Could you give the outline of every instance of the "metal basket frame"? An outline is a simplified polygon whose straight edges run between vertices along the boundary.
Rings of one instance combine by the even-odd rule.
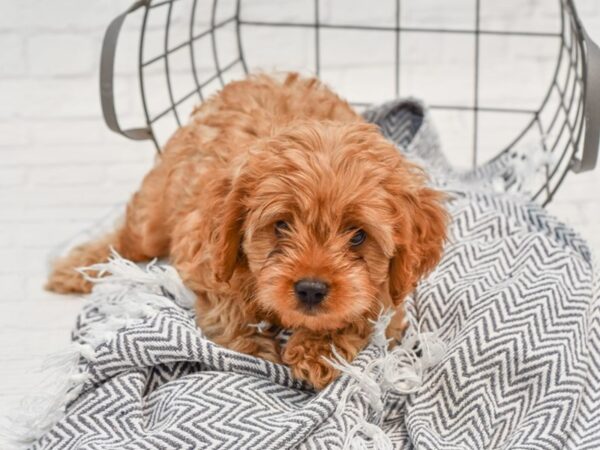
[[[209,28],[200,33],[194,34],[197,0],[191,3],[190,19],[188,40],[171,48],[169,41],[173,4],[179,0],[139,0],[111,23],[105,34],[102,52],[100,74],[100,87],[103,116],[110,129],[128,138],[138,140],[151,139],[160,153],[160,145],[154,131],[155,123],[171,113],[178,126],[183,124],[176,108],[183,102],[197,95],[197,101],[204,102],[203,88],[217,80],[222,87],[226,82],[225,75],[237,65],[246,75],[249,71],[245,55],[241,29],[245,26],[266,27],[301,27],[314,29],[315,54],[314,71],[318,77],[322,66],[320,36],[322,29],[338,29],[362,31],[383,31],[395,34],[394,70],[395,74],[395,97],[400,94],[400,42],[402,33],[475,34],[473,102],[471,106],[428,105],[432,109],[443,109],[473,111],[472,164],[477,167],[478,129],[479,112],[498,112],[512,114],[531,114],[531,120],[509,145],[499,151],[497,159],[507,154],[524,135],[535,127],[540,134],[543,150],[549,154],[561,152],[554,162],[544,167],[546,181],[531,194],[531,198],[545,205],[549,202],[570,170],[577,173],[593,169],[596,163],[600,136],[600,50],[588,36],[579,19],[573,0],[559,0],[561,23],[560,33],[518,31],[484,30],[481,26],[481,0],[475,0],[475,29],[435,28],[401,26],[400,19],[402,1],[396,0],[395,26],[350,25],[323,23],[320,19],[320,0],[314,0],[314,22],[286,22],[245,20],[241,17],[242,1],[236,0],[235,14],[217,22],[216,13],[219,1],[213,0]],[[481,105],[479,99],[480,61],[480,36],[485,34],[519,36],[550,37],[560,39],[561,46],[551,85],[537,111],[517,108],[492,108]],[[144,7],[139,46],[138,73],[146,126],[123,130],[118,121],[113,90],[115,54],[121,28],[128,14]],[[166,88],[170,102],[169,107],[153,116],[148,107],[145,83],[145,73],[147,67],[163,64],[166,77]],[[189,55],[195,88],[177,99],[174,94],[169,63],[169,56],[187,46],[190,50]],[[149,14],[156,8],[168,8],[166,16],[164,45],[162,53],[147,60],[144,55],[145,33]],[[210,39],[216,72],[209,78],[201,81],[196,70],[194,46],[199,39]],[[220,61],[217,49],[216,31],[231,23],[235,24],[237,39],[237,56],[226,62]],[[543,125],[540,117],[550,105],[549,100],[554,90],[561,98],[556,110],[550,111],[551,119],[548,126]],[[566,80],[560,84],[558,79],[564,58],[568,58]],[[351,102],[354,106],[363,107],[370,104]],[[562,122],[557,119],[562,113],[565,117]],[[552,136],[552,141],[547,141],[546,136]]]

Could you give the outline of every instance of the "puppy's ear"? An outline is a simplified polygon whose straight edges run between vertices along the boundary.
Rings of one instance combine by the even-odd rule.
[[[213,264],[212,264],[213,272],[217,281],[224,282],[229,281],[233,274],[242,257],[241,252],[241,246],[243,234],[243,226],[246,215],[246,209],[244,202],[247,192],[246,180],[243,176],[239,176],[234,182],[229,181],[231,189],[224,199],[221,212],[214,219],[215,228],[212,249]]]
[[[390,262],[389,273],[389,282],[390,294],[394,304],[398,305],[414,288],[420,279],[434,268],[441,258],[446,237],[446,227],[448,220],[448,215],[442,204],[445,197],[442,193],[429,188],[423,187],[415,193],[404,193],[400,195],[401,201],[401,211],[402,218],[398,222],[402,224],[396,231],[396,252]]]

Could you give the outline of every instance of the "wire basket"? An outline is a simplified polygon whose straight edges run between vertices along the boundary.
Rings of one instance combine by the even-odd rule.
[[[101,96],[104,118],[110,129],[134,140],[152,139],[158,151],[177,127],[185,123],[193,107],[226,84],[256,70],[294,70],[317,75],[359,109],[405,95],[417,95],[427,102],[440,132],[446,155],[458,168],[473,169],[499,161],[522,161],[529,170],[519,183],[506,183],[506,191],[518,191],[543,204],[549,202],[569,171],[580,172],[593,169],[597,159],[600,123],[600,50],[585,33],[572,0],[545,1],[511,0],[500,2],[489,0],[381,0],[376,3],[365,0],[140,0],[115,19],[106,31],[101,60]],[[123,130],[116,114],[113,81],[117,44],[121,29],[128,15],[139,35],[137,70],[145,126]],[[542,19],[529,23],[522,17],[538,17]]]

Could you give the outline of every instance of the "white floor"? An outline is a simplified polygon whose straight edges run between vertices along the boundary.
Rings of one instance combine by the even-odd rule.
[[[153,151],[149,145],[141,146],[112,135],[107,131],[96,111],[89,118],[86,111],[74,112],[88,118],[79,120],[74,127],[64,131],[47,118],[32,118],[27,133],[15,129],[12,122],[4,129],[0,110],[0,141],[10,130],[14,146],[3,150],[0,142],[0,273],[0,421],[18,407],[19,399],[35,389],[44,376],[38,369],[44,357],[65,347],[69,342],[69,333],[81,305],[81,299],[50,294],[42,289],[49,255],[65,240],[111,213],[128,198],[152,163]],[[600,170],[580,175],[571,174],[548,209],[566,222],[570,223],[586,237],[596,252],[600,255]],[[579,0],[584,3],[585,21],[600,25],[600,8],[595,0]],[[600,42],[600,26],[590,32]],[[99,151],[84,153],[81,147],[90,147]],[[92,95],[86,102],[97,101]],[[31,177],[39,181],[32,185]],[[69,83],[68,77],[62,81]]]

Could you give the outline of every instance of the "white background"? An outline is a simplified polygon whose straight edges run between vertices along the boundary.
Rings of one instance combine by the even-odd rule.
[[[19,398],[32,391],[44,375],[36,370],[44,356],[65,347],[76,314],[81,304],[79,299],[53,295],[42,291],[49,254],[79,231],[87,229],[126,201],[153,163],[154,149],[150,142],[135,143],[109,132],[102,121],[98,95],[98,64],[103,33],[110,20],[129,6],[126,0],[0,0],[0,417],[14,410]],[[596,251],[600,251],[600,171],[568,177],[548,210],[571,224],[588,239]],[[126,26],[122,36],[125,49],[120,49],[117,92],[119,111],[131,125],[142,124],[135,73],[133,69],[137,32],[134,26]],[[556,2],[548,0],[511,0],[506,3],[505,20],[529,25],[549,20],[543,13],[545,5],[556,6]],[[329,76],[352,90],[371,80],[365,63],[340,64]],[[592,37],[600,43],[600,2],[596,0],[577,0],[580,14]],[[416,52],[408,57],[417,77],[426,77],[435,67]],[[458,57],[454,68],[445,74],[448,91],[466,83]],[[452,4],[451,0],[428,0],[420,3],[421,12],[436,17],[437,6]],[[371,56],[367,53],[357,58],[358,49],[349,46],[347,54],[334,56],[362,61]],[[525,54],[528,65],[544,64],[544,53]],[[501,95],[504,103],[520,102],[525,94],[516,92]],[[448,17],[461,18],[461,8],[470,0],[453,0],[458,8]],[[452,129],[444,131],[444,123],[438,123],[447,142],[453,137]],[[500,57],[490,50],[484,56],[489,63]],[[283,49],[273,56],[290,58],[289,50]],[[345,15],[352,20],[353,8],[345,8]],[[290,55],[296,63],[307,55]],[[511,46],[507,52],[519,53],[519,46]],[[382,13],[372,8],[374,17]],[[368,19],[361,11],[360,20]]]

